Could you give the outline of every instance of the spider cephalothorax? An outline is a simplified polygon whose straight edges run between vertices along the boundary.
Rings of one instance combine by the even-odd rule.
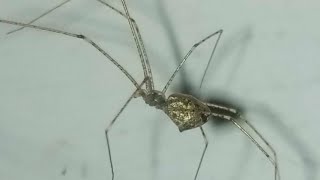
[[[146,103],[147,104],[151,106],[153,106],[157,108],[158,109],[163,109],[164,106],[166,102],[165,96],[162,92],[154,90],[150,91],[152,92],[148,92],[144,91],[144,95],[142,95],[143,98]]]
[[[184,94],[173,94],[168,97],[168,98],[166,102],[166,105],[164,109],[165,112],[178,127],[181,132],[185,130],[186,130],[198,127],[206,123],[211,113],[209,108],[199,100],[192,96]]]

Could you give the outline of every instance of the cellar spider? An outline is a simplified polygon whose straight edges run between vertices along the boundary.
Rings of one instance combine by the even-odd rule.
[[[279,180],[280,176],[278,166],[277,156],[275,151],[265,138],[257,131],[255,127],[244,118],[240,111],[234,108],[202,101],[189,94],[173,93],[166,98],[165,94],[177,74],[188,58],[196,48],[209,39],[215,36],[218,36],[211,53],[207,66],[208,67],[211,61],[223,31],[222,29],[215,32],[207,36],[193,45],[175,70],[166,84],[161,91],[154,89],[154,85],[151,67],[137,23],[130,15],[125,0],[121,0],[124,12],[121,11],[107,3],[101,0],[96,0],[127,20],[140,58],[142,67],[144,74],[144,78],[142,82],[138,83],[123,66],[118,63],[113,57],[87,36],[68,32],[46,27],[33,25],[31,23],[55,9],[61,6],[71,0],[67,0],[36,19],[28,23],[24,23],[0,19],[0,22],[13,25],[20,26],[20,29],[25,27],[59,34],[83,40],[92,46],[106,57],[127,77],[136,88],[136,89],[124,104],[120,110],[115,116],[105,130],[105,135],[110,164],[111,168],[112,180],[115,179],[114,165],[113,165],[109,133],[117,119],[127,106],[132,99],[140,97],[144,100],[146,104],[162,111],[174,122],[180,132],[191,129],[198,128],[200,129],[204,142],[204,147],[199,162],[198,166],[195,172],[194,180],[197,179],[202,162],[207,149],[208,143],[205,132],[202,127],[209,119],[211,117],[220,118],[231,122],[245,134],[269,160],[274,167],[274,179]],[[265,144],[272,152],[273,157],[263,148],[243,126],[238,123],[238,120],[242,120]],[[204,74],[205,75],[207,67]],[[203,82],[203,77],[201,83]]]

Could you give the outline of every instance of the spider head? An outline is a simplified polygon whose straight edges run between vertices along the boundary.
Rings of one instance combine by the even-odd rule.
[[[163,109],[164,106],[166,102],[165,96],[162,92],[154,90],[153,90],[149,92],[146,92],[144,96],[142,96],[147,105],[153,106],[158,109]]]

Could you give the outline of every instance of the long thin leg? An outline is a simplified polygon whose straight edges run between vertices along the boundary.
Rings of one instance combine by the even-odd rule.
[[[144,47],[142,39],[139,32],[140,39],[140,43],[139,40],[137,37],[137,35],[133,23],[130,19],[128,19],[129,25],[136,43],[136,45],[138,49],[141,59],[143,53],[145,58],[144,61],[146,63],[147,67],[148,76],[151,77],[152,77],[151,66],[150,68],[149,60],[148,60],[146,52],[142,52],[141,49],[142,47],[144,50]],[[121,0],[123,7],[128,18],[131,17],[128,10],[125,0]],[[151,78],[150,77],[151,87],[150,84],[147,84],[147,90],[149,90],[153,89],[153,79]]]
[[[206,74],[211,62],[215,51],[219,41],[222,34],[222,30],[220,34],[219,32],[219,35],[212,51],[208,62],[205,70],[201,80],[200,87],[201,88]]]
[[[205,146],[203,150],[201,158],[197,169],[194,180],[196,180],[201,166],[202,164],[203,159],[207,149],[208,143],[208,141],[205,133],[202,127],[200,127],[201,132],[205,143]]]
[[[276,178],[280,179],[279,167],[278,162],[276,151],[274,149],[270,144],[257,130],[250,122],[245,119],[240,118],[249,126],[249,127],[253,129],[253,130],[264,142],[270,149],[272,152],[274,156],[275,166],[275,180]]]
[[[147,90],[154,89],[154,85],[153,81],[152,72],[147,54],[139,28],[137,24],[133,18],[131,16],[130,18],[129,11],[127,14],[127,8],[125,1],[122,2],[123,4],[124,9],[126,10],[126,14],[125,14],[116,8],[107,3],[102,0],[96,0],[106,6],[120,15],[125,18],[129,21],[129,23],[138,51],[141,61],[145,77],[146,75],[150,78],[150,82],[146,82],[147,86]],[[131,27],[130,20],[133,26],[133,30]]]
[[[275,168],[275,180],[280,180],[280,177],[278,175],[278,165],[276,156],[274,156],[274,159],[272,158],[271,157],[267,151],[249,134],[239,123],[237,123],[235,119],[229,116],[227,116],[219,114],[212,113],[212,116],[219,117],[228,120],[233,121],[231,122],[244,133],[258,148],[269,160]],[[272,148],[269,149],[272,149],[274,154],[275,154],[275,152],[269,143],[265,145],[267,145]],[[260,138],[265,142],[263,143],[267,143],[267,141],[263,140],[265,138]],[[262,137],[260,133],[257,133],[259,137]],[[258,130],[253,129],[255,132]],[[253,128],[250,126],[248,123],[249,127],[250,127]]]
[[[211,103],[205,103],[208,107],[220,109],[231,112],[232,113],[236,115],[239,113],[237,109],[232,108],[228,107],[215,104]]]
[[[128,10],[125,0],[121,0],[123,7],[125,11],[125,17],[127,17],[134,40],[140,57],[145,77],[150,77],[150,81],[146,83],[147,90],[149,91],[153,89],[154,89],[152,74],[151,69],[147,55],[144,47],[142,39],[136,24],[134,26],[134,24]],[[105,2],[97,0],[100,2],[114,10],[116,9],[114,8]],[[117,10],[115,11],[119,12],[121,11]]]
[[[79,34],[72,33],[55,29],[39,26],[17,22],[0,19],[0,23],[4,23],[14,25],[26,27],[34,29],[36,29],[51,32],[60,34],[76,38],[81,39],[93,46],[96,49],[106,57],[123,72],[125,76],[127,76],[130,81],[138,88],[139,86],[137,82],[135,80],[120,64],[105,51],[93,41],[87,37],[83,35]]]
[[[165,93],[172,81],[178,72],[190,55],[195,49],[197,47],[204,42],[214,36],[214,35],[219,34],[219,38],[217,40],[213,50],[211,54],[211,58],[212,57],[215,50],[215,48],[217,45],[221,35],[223,31],[222,29],[218,31],[211,34],[200,41],[194,44],[192,47],[185,56],[182,61],[178,66],[170,78],[165,86],[162,91],[162,93]],[[210,62],[212,60],[209,60],[209,64]]]
[[[128,99],[120,110],[113,119],[105,130],[105,133],[107,145],[109,158],[110,166],[111,166],[112,180],[114,180],[114,169],[112,160],[110,144],[109,138],[108,134],[115,122],[119,116],[127,106],[132,99],[134,98],[138,91],[140,91],[143,84],[147,82],[148,81],[148,77],[143,80],[143,81],[134,92]]]
[[[27,23],[27,24],[31,24],[36,21],[43,17],[52,12],[58,8],[62,6],[71,1],[72,0],[67,0],[61,3],[49,10],[42,14],[38,17],[34,19]],[[25,27],[21,26],[23,27],[20,27],[16,29],[12,30],[8,32],[7,33],[8,36],[10,34],[16,32],[23,29]]]
[[[152,77],[152,73],[150,65],[148,58],[143,41],[138,26],[133,18],[132,18],[121,12],[121,11],[107,3],[101,0],[96,0],[99,2],[105,5],[113,10],[117,13],[126,18],[127,20],[132,22],[134,27],[135,32],[132,32],[134,37],[135,42],[137,46],[139,54],[142,64],[145,76],[145,77],[149,77],[151,79],[147,82],[146,82],[148,91],[149,90],[152,89],[154,89],[153,79]],[[72,0],[66,0],[53,8],[44,13],[38,17],[27,23],[25,23],[29,25],[36,21],[52,12],[58,8],[62,6]],[[13,33],[17,31],[21,30],[25,27],[20,27],[20,28],[7,32],[7,34]],[[126,3],[124,1],[124,7],[126,7]],[[147,67],[145,65],[146,63]]]
[[[269,146],[275,156],[274,155],[274,159],[273,160],[270,156],[262,147],[246,130],[238,123],[234,120],[236,119],[231,118],[230,120],[246,135],[247,135],[248,138],[263,152],[273,165],[275,169],[275,180],[277,180],[278,170],[278,164],[277,160],[276,155],[273,149],[267,141],[263,140],[264,138],[261,139],[267,144],[265,145],[268,145]],[[261,133],[257,133],[259,137],[263,137],[260,135],[259,134]],[[250,124],[249,127],[251,127]],[[255,130],[254,130],[255,132],[257,131]]]

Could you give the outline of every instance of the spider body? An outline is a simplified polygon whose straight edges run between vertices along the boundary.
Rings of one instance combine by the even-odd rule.
[[[135,97],[143,96],[142,97],[146,104],[161,110],[165,112],[173,122],[177,125],[180,132],[191,129],[199,127],[208,121],[208,117],[212,114],[210,108],[204,103],[193,96],[187,94],[177,93],[172,94],[166,99],[165,95],[161,92],[156,90],[152,90],[148,92],[147,90],[141,90]]]
[[[199,127],[208,121],[208,117],[212,114],[208,106],[206,105],[201,101],[190,95],[184,94],[176,93],[169,96],[166,102],[166,106],[164,109],[164,111],[170,118],[178,127],[180,132],[191,129]]]

